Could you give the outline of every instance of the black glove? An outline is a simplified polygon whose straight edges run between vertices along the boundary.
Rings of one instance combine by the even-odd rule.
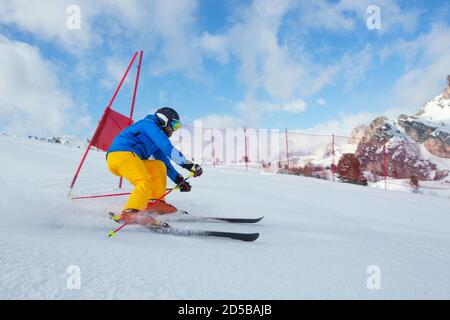
[[[202,175],[203,171],[200,165],[192,163],[186,163],[188,164],[184,164],[182,167],[188,170],[192,173],[193,173],[193,177],[197,177]]]
[[[181,192],[190,192],[191,190],[191,185],[186,181],[184,179],[180,174],[176,179],[175,182],[179,188]]]

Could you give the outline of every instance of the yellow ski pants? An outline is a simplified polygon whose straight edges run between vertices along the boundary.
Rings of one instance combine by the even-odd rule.
[[[162,161],[156,160],[141,160],[138,156],[131,152],[116,151],[108,154],[107,159],[107,164],[109,169],[114,175],[123,177],[132,184],[134,188],[127,202],[124,207],[124,209],[135,209],[142,210],[147,207],[149,199],[156,199],[163,195],[166,191],[166,166]]]

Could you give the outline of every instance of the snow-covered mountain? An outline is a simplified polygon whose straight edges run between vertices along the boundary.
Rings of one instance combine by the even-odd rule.
[[[412,116],[401,115],[398,120],[398,125],[404,129],[406,134],[416,142],[424,145],[425,148],[433,155],[444,158],[450,158],[450,75],[447,80],[448,81],[448,85],[443,94],[439,95],[425,104],[416,115]]]
[[[383,147],[386,143],[388,168],[387,175],[396,179],[409,179],[413,176],[417,176],[421,180],[441,180],[449,175],[450,167],[450,75],[447,87],[442,94],[429,101],[414,115],[401,115],[395,120],[390,120],[384,117],[379,117],[372,121],[365,131],[355,153],[364,169],[376,175],[383,175],[383,166],[384,160]]]
[[[86,148],[89,144],[89,140],[87,139],[83,139],[77,136],[54,136],[42,137],[34,136],[20,137],[13,135],[12,135],[5,133],[1,133],[0,135],[5,136],[10,136],[15,138],[24,139],[36,140],[37,141],[53,143],[60,144],[72,147],[79,148]]]
[[[32,139],[54,143],[59,143],[68,146],[78,148],[85,148],[89,145],[89,141],[86,139],[81,139],[80,137],[74,136],[54,136],[43,138],[28,136],[29,139]]]

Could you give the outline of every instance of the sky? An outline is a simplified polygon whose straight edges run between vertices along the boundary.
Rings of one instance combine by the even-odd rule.
[[[114,1],[64,0],[0,0],[0,132],[22,135],[77,135],[90,138],[134,51],[144,51],[134,119],[141,118],[162,106],[170,106],[180,112],[182,123],[191,124],[202,119],[204,127],[225,128],[242,127],[299,130],[307,132],[349,134],[352,128],[382,115],[395,119],[400,113],[413,114],[428,100],[441,93],[450,70],[450,3],[446,1],[342,0],[338,1],[264,0],[229,1],[201,0],[118,0]],[[133,67],[112,108],[125,114],[129,112],[136,68]]]

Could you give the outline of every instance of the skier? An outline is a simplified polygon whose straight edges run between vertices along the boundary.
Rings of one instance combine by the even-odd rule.
[[[114,140],[107,152],[107,166],[113,174],[127,179],[134,187],[132,192],[120,215],[120,221],[145,225],[154,225],[160,223],[151,216],[139,213],[151,212],[161,214],[166,214],[176,212],[177,208],[165,202],[165,199],[155,200],[164,194],[166,190],[166,175],[178,185],[181,192],[191,192],[191,186],[176,170],[172,165],[170,160],[187,170],[191,171],[194,177],[201,176],[203,171],[200,165],[191,162],[179,151],[172,145],[169,139],[175,130],[181,127],[180,119],[178,113],[171,108],[165,107],[157,110],[155,114],[150,115],[123,130]],[[148,160],[152,155],[155,160]]]

